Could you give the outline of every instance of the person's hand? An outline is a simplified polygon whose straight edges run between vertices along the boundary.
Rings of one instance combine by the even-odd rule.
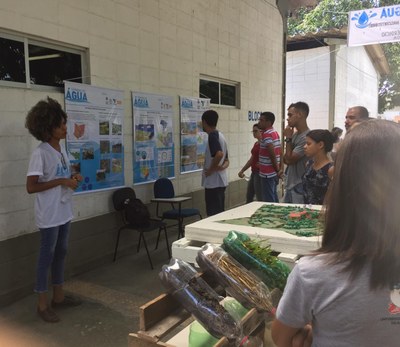
[[[83,178],[83,176],[78,173],[79,174],[74,174],[70,177],[72,178],[79,182],[82,182]]]
[[[245,175],[244,174],[242,170],[238,173],[238,175],[240,178],[244,178]]]
[[[283,132],[284,137],[288,138],[292,138],[294,131],[294,129],[288,126],[287,125]]]
[[[63,185],[73,190],[76,190],[79,184],[78,180],[77,180],[73,178],[67,178],[63,180]]]
[[[293,337],[292,342],[292,347],[311,347],[313,338],[312,335],[312,325],[308,324],[305,326]]]
[[[282,169],[278,171],[277,174],[279,179],[283,179],[284,177],[284,173]]]

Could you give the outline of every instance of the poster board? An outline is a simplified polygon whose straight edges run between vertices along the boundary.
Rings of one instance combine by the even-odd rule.
[[[67,125],[67,150],[71,164],[71,173],[79,172],[83,176],[83,180],[79,185],[76,192],[87,192],[124,186],[124,157],[123,136],[124,96],[123,91],[70,82],[66,81],[64,93],[65,103],[65,109],[68,116]]]
[[[348,46],[356,46],[385,43],[394,42],[400,42],[400,5],[393,5],[395,6],[390,6],[353,11],[349,12],[348,27]]]
[[[133,124],[133,181],[135,185],[153,182],[161,177],[173,178],[175,175],[174,161],[173,122],[173,97],[164,95],[136,92],[132,92]]]
[[[207,144],[208,136],[203,130],[202,127],[201,116],[205,111],[210,109],[210,99],[180,96],[180,140],[181,144],[180,155],[180,173],[186,173],[198,171],[203,169],[205,157],[205,152]]]

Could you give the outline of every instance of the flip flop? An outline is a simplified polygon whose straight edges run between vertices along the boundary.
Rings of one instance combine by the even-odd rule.
[[[37,311],[37,313],[42,320],[49,323],[56,323],[60,321],[60,319],[56,313],[52,310],[49,308],[47,308],[44,310],[43,311],[38,308]]]
[[[74,307],[78,306],[82,304],[82,300],[80,298],[69,295],[65,295],[64,298],[65,299],[61,302],[55,302],[53,299],[51,302],[51,307],[54,308],[61,308]]]

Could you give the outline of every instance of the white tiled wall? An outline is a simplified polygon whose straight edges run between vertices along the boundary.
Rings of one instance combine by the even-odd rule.
[[[337,100],[335,112],[335,125],[344,129],[345,116],[349,107],[360,105],[366,107],[369,111],[372,117],[377,117],[378,103],[378,88],[379,76],[374,67],[368,55],[363,47],[354,47],[348,48],[343,45],[338,52],[337,59],[336,90]]]
[[[307,120],[310,129],[328,129],[329,99],[329,86],[330,70],[329,47],[321,47],[312,49],[295,51],[287,53],[286,99],[286,109],[292,102],[304,101],[310,106],[310,113]]]
[[[179,175],[179,142],[178,95],[198,96],[198,84],[200,73],[241,82],[241,109],[217,108],[220,115],[219,129],[227,136],[231,163],[228,176],[231,181],[237,179],[237,173],[248,158],[253,141],[250,131],[251,125],[247,119],[248,110],[270,110],[278,116],[276,124],[280,124],[282,79],[282,19],[273,0],[55,0],[1,0],[0,5],[0,29],[10,32],[88,49],[91,85],[125,90],[125,108],[124,127],[125,167],[126,185],[132,185],[132,113],[130,107],[130,90],[166,94],[175,96],[175,116],[174,120],[176,149],[175,158],[176,178],[175,185],[178,195],[200,189],[200,173]],[[25,114],[37,101],[49,95],[63,104],[63,94],[59,93],[0,86],[0,145],[2,149],[0,156],[0,241],[36,230],[33,218],[33,197],[25,193],[25,176],[30,154],[37,144],[24,127]],[[77,219],[84,219],[107,213],[112,210],[110,203],[110,191],[74,196],[74,211]],[[134,187],[138,196],[148,203],[152,195],[152,184]]]
[[[291,102],[304,101],[310,105],[310,113],[308,123],[311,129],[331,129],[333,124],[329,124],[329,96],[331,92],[329,88],[330,78],[335,78],[335,106],[334,125],[344,129],[345,114],[350,106],[364,105],[370,112],[371,116],[376,117],[378,104],[378,87],[379,77],[367,53],[363,47],[355,47],[337,46],[336,57],[336,71],[330,71],[330,62],[329,47],[322,47],[313,49],[287,52],[286,102],[286,108]]]

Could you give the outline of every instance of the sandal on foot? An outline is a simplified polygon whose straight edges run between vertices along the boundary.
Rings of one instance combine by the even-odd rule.
[[[65,299],[61,302],[55,302],[53,299],[51,303],[52,308],[59,308],[74,307],[78,306],[82,304],[82,300],[80,298],[68,295],[65,295],[64,298]]]
[[[40,310],[38,307],[37,312],[39,316],[43,321],[51,323],[55,323],[60,321],[60,319],[56,313],[52,310],[49,308],[44,309],[46,310]]]

